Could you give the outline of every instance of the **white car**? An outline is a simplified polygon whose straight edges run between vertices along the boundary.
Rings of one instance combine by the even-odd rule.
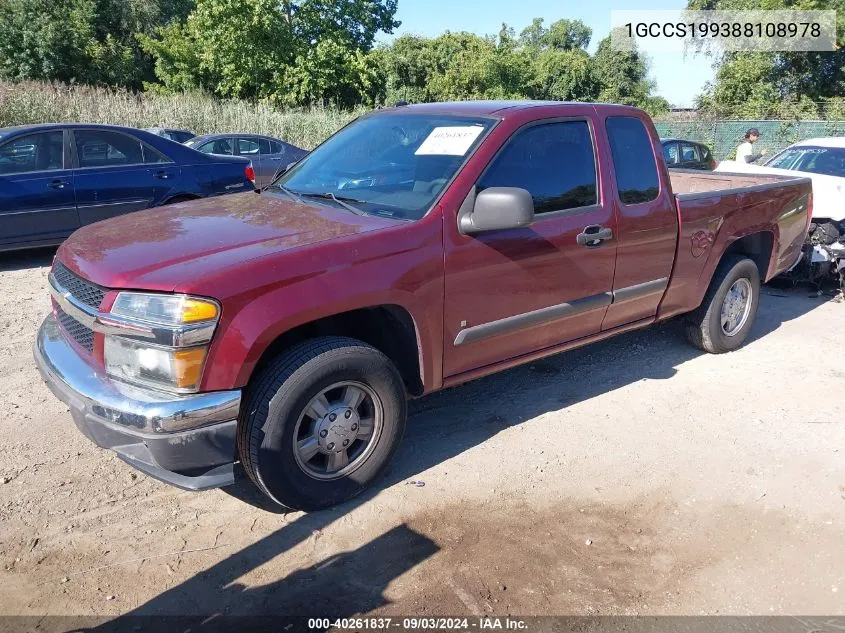
[[[790,271],[795,276],[805,278],[814,283],[819,283],[828,275],[838,276],[840,285],[845,291],[845,137],[824,137],[805,140],[790,146],[765,161],[762,165],[732,161],[723,161],[715,168],[717,172],[774,174],[791,176],[798,172],[812,179],[813,186],[813,217],[807,244],[802,257]]]

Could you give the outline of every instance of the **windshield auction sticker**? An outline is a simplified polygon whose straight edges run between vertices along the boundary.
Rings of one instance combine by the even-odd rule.
[[[612,10],[611,15],[611,49],[619,51],[638,50],[651,53],[679,52],[770,51],[798,52],[817,51],[832,51],[836,49],[836,10],[759,10],[737,11],[647,10]]]
[[[483,130],[481,126],[449,126],[447,127],[435,127],[415,152],[415,155],[441,155],[464,156]]]

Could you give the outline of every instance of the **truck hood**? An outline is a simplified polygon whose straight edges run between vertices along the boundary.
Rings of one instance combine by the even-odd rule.
[[[187,202],[128,214],[81,228],[62,244],[56,257],[73,271],[96,284],[113,288],[131,288],[168,291],[179,290],[198,276],[210,275],[252,259],[321,242],[394,226],[403,221],[381,217],[356,215],[345,209],[294,201],[271,194],[258,195],[250,192]]]

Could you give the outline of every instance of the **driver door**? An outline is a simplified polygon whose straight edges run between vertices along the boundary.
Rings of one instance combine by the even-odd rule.
[[[444,378],[453,376],[599,332],[611,298],[617,246],[614,237],[592,245],[579,244],[578,236],[589,226],[607,228],[615,235],[616,225],[613,209],[602,200],[600,193],[591,109],[584,107],[585,116],[532,123],[517,130],[495,156],[475,185],[478,192],[490,187],[518,187],[528,190],[534,199],[535,221],[528,227],[491,231],[470,236],[462,235],[451,220],[445,230],[453,232],[446,241]]]

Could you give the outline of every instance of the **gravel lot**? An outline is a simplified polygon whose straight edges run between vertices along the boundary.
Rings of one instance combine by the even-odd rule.
[[[369,612],[380,614],[845,614],[845,417],[843,413],[845,304],[797,290],[765,288],[752,340],[743,350],[722,356],[703,355],[685,344],[677,325],[671,323],[545,360],[413,402],[408,433],[385,481],[372,492],[340,508],[315,514],[280,514],[263,507],[246,485],[198,494],[179,491],[137,473],[78,434],[66,409],[43,386],[31,359],[33,333],[49,306],[45,279],[52,252],[0,257],[0,515],[0,613],[110,615],[130,612],[146,614],[274,613],[341,616]]]

